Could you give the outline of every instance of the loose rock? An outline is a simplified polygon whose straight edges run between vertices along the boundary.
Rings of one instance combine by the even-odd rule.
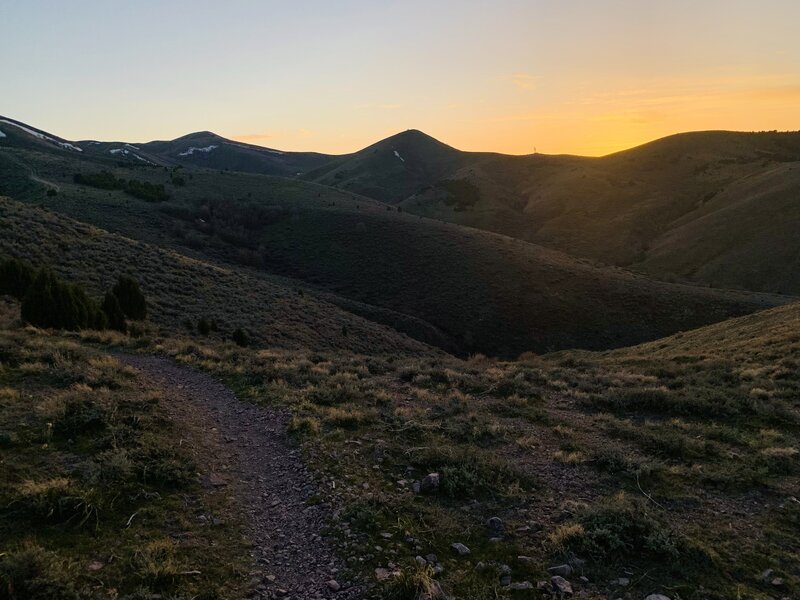
[[[562,577],[560,576],[553,576],[551,579],[551,583],[556,592],[563,595],[569,594],[573,594],[573,589],[571,583]]]
[[[517,582],[513,583],[508,587],[512,590],[533,590],[534,588],[533,584],[527,580],[522,582]]]
[[[426,494],[430,494],[438,492],[440,484],[440,477],[439,473],[430,473],[424,477],[420,483],[420,493]]]
[[[459,555],[462,556],[467,555],[471,553],[470,549],[462,543],[453,543],[450,548]]]

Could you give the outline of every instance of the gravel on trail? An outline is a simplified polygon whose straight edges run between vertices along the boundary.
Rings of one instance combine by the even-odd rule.
[[[231,491],[245,524],[245,534],[252,545],[254,598],[276,598],[303,600],[336,598],[350,600],[360,597],[360,588],[341,580],[344,563],[335,555],[332,545],[320,534],[331,519],[330,509],[324,504],[306,503],[317,492],[313,479],[303,462],[299,451],[291,442],[287,434],[288,412],[277,409],[259,407],[239,400],[231,390],[211,376],[177,364],[166,358],[140,355],[114,354],[120,361],[135,368],[145,376],[149,385],[157,388],[163,395],[163,405],[178,425],[201,433],[207,456],[212,456],[209,465],[199,465],[205,486]]]

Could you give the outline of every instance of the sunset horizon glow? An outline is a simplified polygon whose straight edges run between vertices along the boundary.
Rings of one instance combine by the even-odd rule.
[[[800,19],[800,4],[786,0],[664,3],[611,0],[600,2],[487,1],[376,3],[354,0],[339,3],[303,2],[290,6],[275,2],[232,1],[221,10],[216,3],[144,0],[134,5],[84,0],[67,6],[54,0],[34,0],[5,8],[5,34],[0,40],[1,113],[66,138],[143,142],[207,130],[235,140],[290,151],[348,154],[405,129],[418,129],[460,150],[601,156],[669,135],[697,130],[800,130],[800,37],[793,32]]]

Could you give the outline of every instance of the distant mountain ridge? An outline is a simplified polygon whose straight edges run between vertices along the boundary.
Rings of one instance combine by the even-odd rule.
[[[172,140],[141,143],[84,141],[73,142],[0,116],[0,146],[14,142],[66,152],[78,152],[114,163],[194,168],[272,175],[312,182],[401,207],[406,212],[503,234],[561,250],[570,254],[636,270],[658,278],[800,296],[800,238],[792,233],[800,228],[800,132],[772,132],[752,133],[713,131],[678,134],[600,158],[537,154],[521,156],[461,151],[416,130],[401,132],[354,153],[336,156],[309,152],[288,152],[230,140],[206,130]]]
[[[459,355],[480,352],[506,357],[566,348],[608,348],[630,344],[786,302],[786,298],[660,282],[494,233],[421,217],[356,192],[369,178],[386,192],[402,194],[421,185],[456,196],[470,192],[452,171],[495,161],[500,155],[464,154],[417,131],[406,132],[295,178],[253,174],[202,165],[227,149],[283,169],[299,160],[318,160],[320,155],[300,155],[230,144],[212,133],[200,132],[171,142],[131,143],[76,142],[77,151],[61,146],[56,138],[44,138],[7,126],[9,138],[0,138],[0,195],[44,207],[117,234],[229,268],[274,278],[306,289],[346,311]],[[337,173],[347,173],[346,185],[325,185],[327,178],[337,180]],[[135,188],[159,192],[145,197],[129,194],[131,181]],[[103,171],[99,186],[91,181]],[[349,327],[339,334],[347,338]]]

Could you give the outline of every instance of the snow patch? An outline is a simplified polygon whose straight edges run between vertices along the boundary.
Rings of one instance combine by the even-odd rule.
[[[265,152],[278,155],[284,155],[285,153],[277,150],[250,145],[231,142],[223,142],[224,144],[241,148],[253,151],[261,152]]]
[[[405,160],[400,154],[397,150],[394,150],[394,155],[398,158],[403,162],[405,162]]]
[[[117,155],[119,154],[127,156],[131,156],[143,162],[153,165],[155,164],[148,160],[143,158],[135,153],[128,151],[130,150],[119,148],[109,150],[109,153],[113,155]]]
[[[0,123],[4,123],[18,128],[39,139],[53,143],[61,147],[61,148],[81,152],[84,150],[68,142],[61,142],[44,134],[12,121],[5,119],[0,119]]]
[[[126,143],[125,146],[132,149],[137,150],[139,150],[139,148],[129,143]]]
[[[194,154],[194,152],[203,152],[208,153],[217,148],[217,145],[210,145],[204,148],[190,147],[186,151],[179,153],[179,156],[188,156]]]
[[[4,138],[7,137],[0,129],[0,138]]]

